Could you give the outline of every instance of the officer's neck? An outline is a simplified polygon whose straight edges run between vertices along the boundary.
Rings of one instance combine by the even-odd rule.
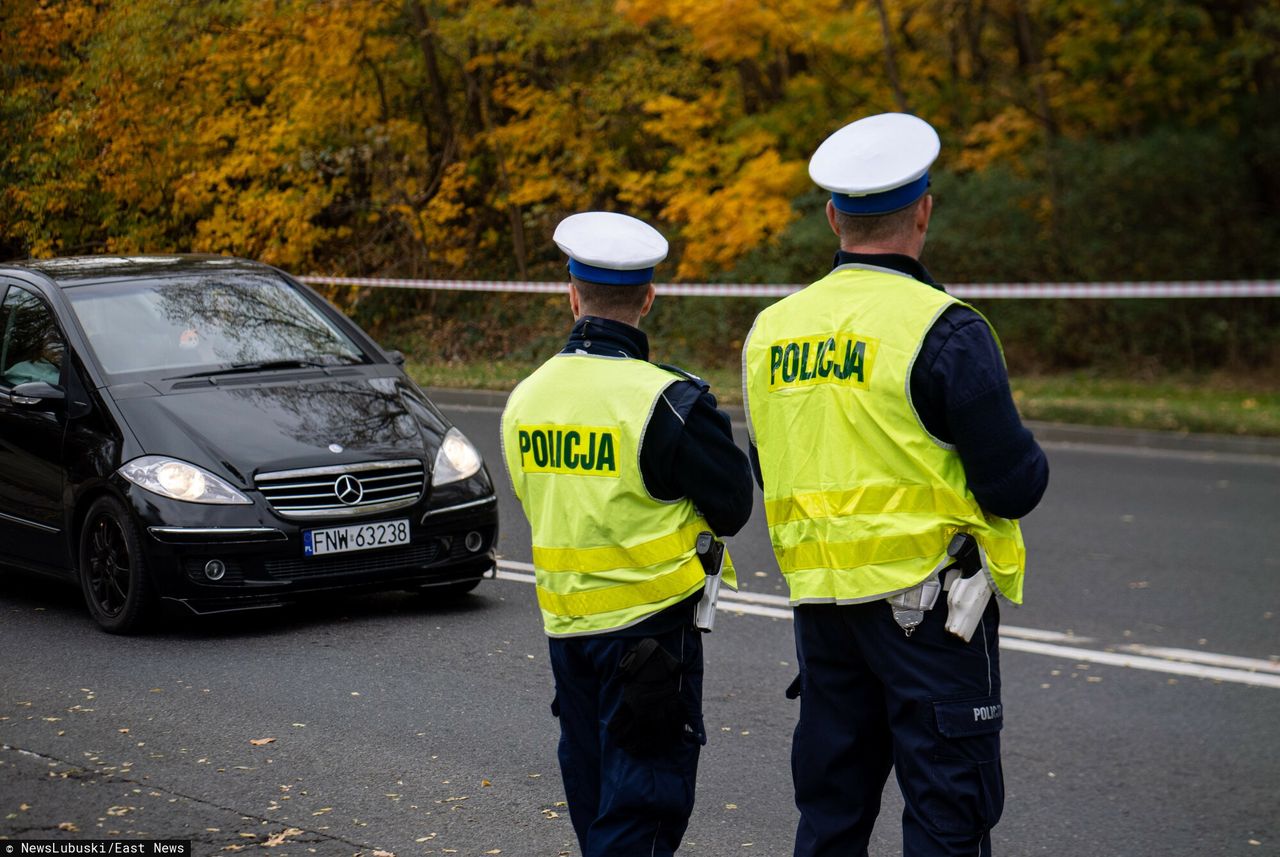
[[[880,242],[868,242],[847,245],[842,241],[840,251],[852,254],[875,255],[900,255],[910,257],[918,261],[923,251],[924,236]]]

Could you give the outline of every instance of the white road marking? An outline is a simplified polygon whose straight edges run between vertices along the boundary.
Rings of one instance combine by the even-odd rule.
[[[1057,644],[1064,642],[1080,644],[1092,642],[1090,638],[1078,637],[1058,632],[1001,625],[1001,649],[1092,663],[1254,686],[1280,689],[1280,662],[1180,649],[1129,645],[1121,647],[1124,651],[1109,651]],[[794,617],[785,597],[763,593],[722,591],[718,606],[721,611],[789,620]],[[535,583],[533,564],[508,560],[499,560],[497,578],[529,584]]]
[[[1201,665],[1114,652],[1079,649],[1024,640],[1001,640],[1001,647],[1013,650],[1115,666],[1132,668],[1212,680],[1280,689],[1280,675]],[[1264,661],[1255,661],[1260,665],[1268,663]]]
[[[1135,654],[1152,656],[1169,660],[1223,667],[1274,673],[1280,676],[1280,661],[1264,661],[1256,659],[1176,648],[1155,647],[1138,644],[1131,644],[1120,647],[1121,650]]]

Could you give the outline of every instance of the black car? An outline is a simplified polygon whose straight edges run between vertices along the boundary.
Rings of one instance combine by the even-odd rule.
[[[78,578],[91,615],[108,632],[135,631],[169,602],[199,614],[276,605],[305,594],[331,590],[399,588],[451,594],[468,591],[493,570],[498,508],[490,477],[477,451],[404,373],[402,356],[381,348],[320,296],[276,268],[240,259],[208,256],[71,258],[0,265],[0,564]]]

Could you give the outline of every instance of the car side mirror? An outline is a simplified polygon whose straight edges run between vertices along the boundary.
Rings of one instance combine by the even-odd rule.
[[[65,390],[42,381],[31,381],[15,385],[10,391],[10,400],[15,406],[33,409],[49,409],[64,402],[66,398]]]
[[[404,366],[406,361],[405,355],[400,350],[392,350],[385,352],[393,364],[400,366]]]

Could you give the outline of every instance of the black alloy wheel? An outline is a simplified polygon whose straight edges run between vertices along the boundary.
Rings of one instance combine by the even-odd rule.
[[[155,610],[155,599],[146,570],[137,530],[125,507],[113,497],[102,497],[93,503],[86,516],[80,539],[79,564],[81,588],[90,614],[103,629],[111,633],[126,634],[141,629],[151,618]]]

